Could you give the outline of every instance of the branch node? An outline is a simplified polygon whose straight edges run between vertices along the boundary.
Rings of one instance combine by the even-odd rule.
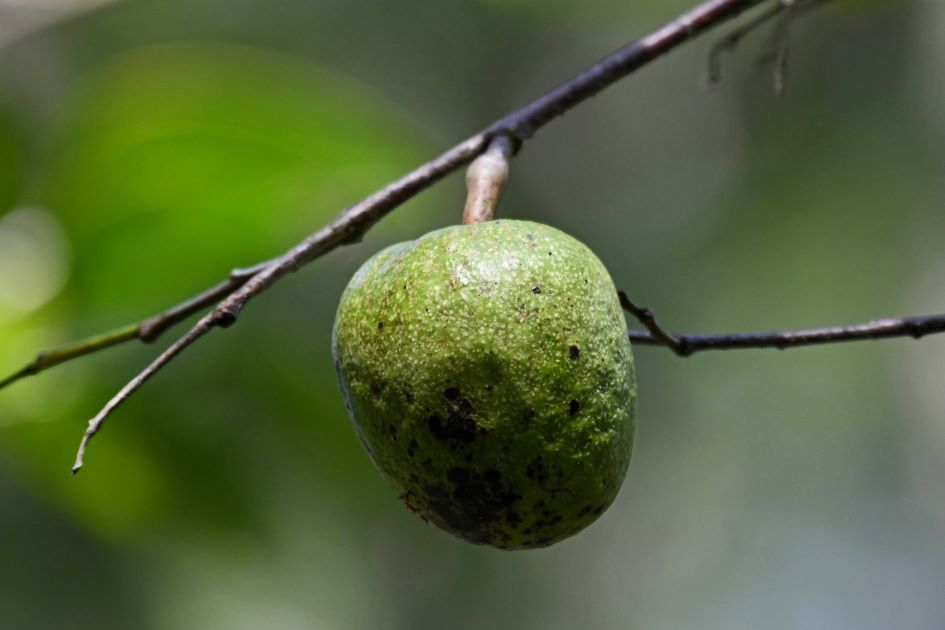
[[[526,142],[527,138],[522,137],[511,130],[502,128],[486,131],[484,135],[486,146],[498,146],[502,143],[507,143],[504,149],[509,157],[517,155]]]
[[[343,245],[351,245],[359,243],[363,240],[365,234],[365,230],[348,228],[345,232],[345,236],[341,239],[340,244]]]
[[[234,268],[229,275],[229,279],[233,281],[242,281],[244,282],[274,262],[274,260],[268,260],[249,267],[241,268]]]
[[[165,329],[167,325],[162,325],[163,321],[159,315],[146,320],[139,326],[137,338],[142,342],[150,344],[156,340]]]
[[[669,348],[676,354],[681,357],[689,356],[693,351],[688,345],[666,331],[657,323],[653,312],[649,308],[636,306],[624,291],[620,290],[618,295],[621,306],[638,320],[650,333],[657,342]]]
[[[238,318],[239,312],[238,310],[228,309],[218,309],[213,316],[213,325],[223,328],[227,328],[235,324]]]
[[[538,129],[527,120],[518,120],[509,124],[505,119],[486,132],[487,138],[491,139],[500,136],[506,136],[512,140],[513,148],[513,154],[516,154],[521,147],[534,135]]]

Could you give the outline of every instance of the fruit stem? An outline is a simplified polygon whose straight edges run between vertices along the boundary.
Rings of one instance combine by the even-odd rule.
[[[468,168],[466,176],[467,190],[467,197],[463,215],[463,224],[471,224],[493,220],[496,206],[509,176],[509,163],[512,150],[512,143],[508,137],[501,135],[492,140],[488,149],[473,161]]]

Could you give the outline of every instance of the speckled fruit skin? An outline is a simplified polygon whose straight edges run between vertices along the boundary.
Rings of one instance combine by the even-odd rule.
[[[333,354],[345,402],[360,439],[381,473],[396,487],[408,508],[440,527],[468,541],[508,549],[544,547],[572,535],[591,524],[614,501],[629,464],[635,425],[634,408],[636,393],[632,355],[623,316],[611,277],[596,256],[579,241],[549,226],[525,221],[498,220],[439,229],[414,241],[390,246],[367,261],[354,276],[342,296],[333,331]]]

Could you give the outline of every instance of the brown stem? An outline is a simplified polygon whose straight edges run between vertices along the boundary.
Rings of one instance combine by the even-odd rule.
[[[467,185],[467,198],[463,214],[463,224],[479,223],[492,220],[499,199],[509,176],[509,164],[513,149],[511,139],[501,134],[492,141],[488,150],[474,160],[467,169],[466,181]]]

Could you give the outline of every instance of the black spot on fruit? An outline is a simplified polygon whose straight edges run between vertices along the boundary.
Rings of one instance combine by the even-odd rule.
[[[572,399],[569,404],[569,415],[572,416],[576,415],[580,409],[580,405],[579,401]]]
[[[540,286],[535,286],[534,288],[533,286],[532,292],[535,294],[539,294],[541,293],[541,289]]]
[[[444,390],[444,395],[447,399],[452,400],[456,400],[460,394],[460,390],[456,387],[451,387]]]
[[[529,427],[535,419],[535,414],[534,410],[528,409],[523,413],[522,419],[524,427]]]
[[[543,484],[548,478],[548,474],[546,466],[542,457],[537,455],[526,467],[525,474],[528,479],[535,478],[539,484]],[[546,502],[542,499],[534,504],[534,509],[539,509],[544,508]]]
[[[508,543],[512,539],[505,524],[521,522],[521,516],[510,507],[522,498],[507,483],[504,477],[498,470],[489,469],[482,473],[467,467],[453,467],[447,471],[445,483],[427,484],[423,490],[432,512],[427,515],[438,525],[468,540],[487,544]]]
[[[571,359],[574,360],[578,359],[580,355],[580,348],[576,345],[571,345],[569,348],[569,354]]]
[[[470,416],[462,414],[458,410],[450,413],[445,423],[439,415],[433,415],[428,418],[428,428],[438,440],[456,440],[465,443],[470,443],[475,440],[477,427],[474,421]]]

